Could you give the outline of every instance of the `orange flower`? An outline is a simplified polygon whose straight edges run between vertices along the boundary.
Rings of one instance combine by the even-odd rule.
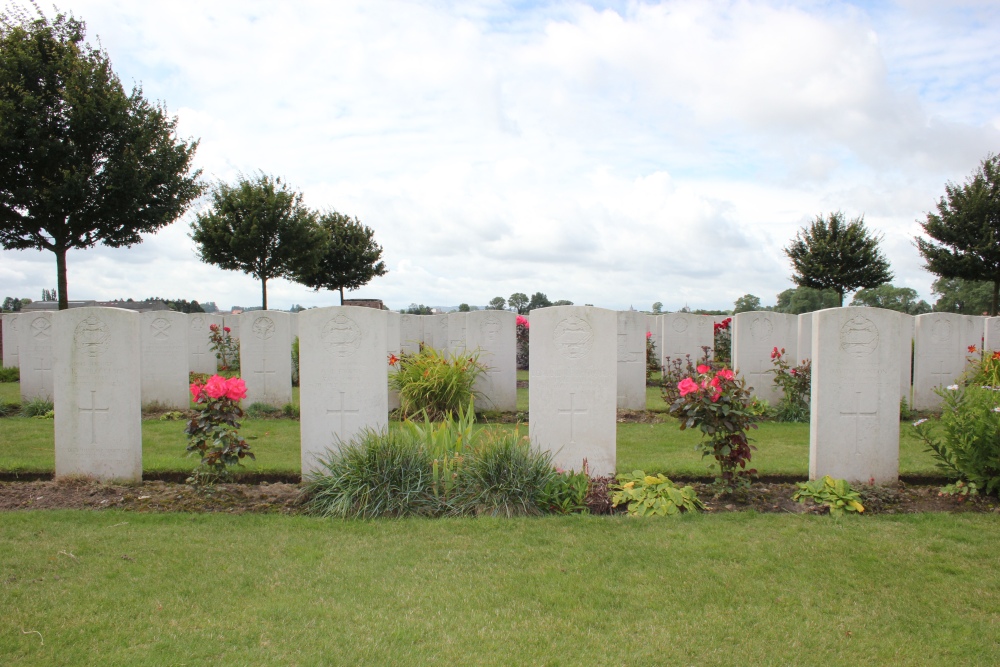
[[[993,359],[996,360],[1000,360],[1000,351],[995,351],[992,356]]]
[[[977,352],[977,348],[976,345],[972,345],[968,346],[968,352],[971,353],[975,353]]]
[[[395,366],[399,363],[399,358],[395,356],[396,355],[390,353],[388,358],[388,362],[390,366]]]

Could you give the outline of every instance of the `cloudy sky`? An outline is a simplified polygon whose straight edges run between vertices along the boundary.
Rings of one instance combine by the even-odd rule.
[[[1000,151],[1000,9],[996,2],[710,2],[545,2],[485,0],[403,2],[337,0],[318,2],[63,0],[58,6],[87,22],[89,42],[101,41],[126,88],[137,84],[179,118],[179,136],[201,139],[195,162],[209,184],[259,170],[281,177],[304,194],[307,206],[352,214],[374,230],[390,272],[350,296],[380,298],[390,306],[480,304],[519,291],[612,308],[726,308],[748,292],[773,305],[777,293],[793,285],[782,249],[814,216],[836,210],[858,216],[881,235],[899,286],[912,287],[929,301],[931,281],[911,240],[949,181],[963,182],[987,153]],[[69,253],[70,299],[162,296],[215,302],[222,308],[260,304],[260,286],[252,277],[202,264],[188,235],[192,212],[129,250],[99,247]],[[0,296],[37,297],[57,283],[52,253],[0,250]],[[269,284],[270,307],[335,305],[336,296],[280,280]]]

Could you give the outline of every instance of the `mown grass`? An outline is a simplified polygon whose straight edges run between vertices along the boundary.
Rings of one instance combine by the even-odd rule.
[[[884,665],[997,664],[1000,660],[1000,517],[989,515],[922,515],[842,518],[744,513],[659,520],[575,516],[509,520],[470,519],[349,522],[271,515],[202,515],[64,511],[7,513],[0,527],[0,609],[4,609],[0,645],[5,665],[322,664],[433,665],[563,665],[608,664],[706,665],[851,664]]]

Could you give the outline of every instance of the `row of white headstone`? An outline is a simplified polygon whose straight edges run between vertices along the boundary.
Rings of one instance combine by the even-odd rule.
[[[839,308],[810,314],[813,371],[810,474],[830,474],[854,480],[888,482],[897,477],[901,365],[904,359],[906,317],[892,311],[863,308]],[[133,478],[141,476],[140,404],[144,345],[157,335],[142,335],[143,328],[170,336],[157,320],[119,309],[83,308],[52,314],[45,330],[50,338],[56,409],[57,473]],[[552,452],[557,466],[579,470],[586,459],[592,474],[613,474],[616,454],[615,424],[623,359],[631,353],[630,333],[632,315],[588,307],[559,307],[536,310],[531,316],[530,431],[533,443]],[[361,428],[384,429],[389,408],[386,352],[393,352],[390,339],[403,341],[401,316],[362,307],[312,309],[300,315],[302,472],[316,470],[316,457],[339,440],[347,440]],[[290,401],[290,323],[288,313],[257,311],[243,314],[241,344],[249,402],[252,396],[278,404]],[[737,339],[742,328],[767,349],[779,346],[773,313],[747,313],[736,316]],[[465,314],[465,336],[471,327],[499,339],[512,328],[512,313],[488,311]],[[916,334],[937,336],[938,345],[960,334],[964,318],[919,316]],[[512,340],[508,335],[503,354],[513,357]],[[484,361],[492,366],[497,360],[488,355]]]

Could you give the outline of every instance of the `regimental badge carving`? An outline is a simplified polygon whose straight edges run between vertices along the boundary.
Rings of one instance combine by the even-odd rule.
[[[586,355],[592,349],[594,334],[590,324],[577,316],[572,316],[561,321],[555,328],[553,335],[553,340],[556,347],[562,355],[571,359],[577,359]]]
[[[773,331],[773,326],[769,318],[758,316],[753,319],[750,326],[751,337],[757,340],[766,340],[770,338]]]
[[[205,321],[203,317],[198,316],[191,319],[191,328],[197,330],[204,328]]]
[[[856,357],[869,356],[879,345],[879,332],[875,324],[867,318],[861,315],[857,315],[846,322],[842,327],[840,333],[840,345],[842,350]]]
[[[90,358],[96,358],[100,356],[106,351],[111,332],[109,326],[95,316],[91,315],[80,322],[74,332],[74,340],[76,347]]]
[[[12,332],[17,333],[19,325],[18,326],[19,317],[15,316],[6,321],[5,322],[4,326],[7,326],[8,321]]]
[[[941,318],[933,322],[931,329],[931,337],[934,343],[942,344],[950,342],[952,337],[953,329],[952,323],[949,320]]]
[[[489,343],[495,343],[498,339],[502,329],[502,325],[499,319],[491,315],[483,319],[480,323],[480,328],[483,338]]]
[[[44,317],[37,317],[31,321],[30,327],[31,331],[31,335],[35,340],[45,342],[51,337],[51,324],[48,318]]]
[[[675,317],[672,321],[672,327],[675,332],[679,333],[683,333],[688,329],[689,325],[689,321],[687,317]]]
[[[270,317],[260,317],[253,321],[252,331],[257,338],[261,340],[268,340],[272,338],[275,332],[275,323]]]
[[[341,314],[327,322],[323,329],[321,337],[324,344],[335,356],[342,358],[353,355],[360,345],[363,337],[360,327],[351,319],[345,315]]]
[[[151,336],[156,340],[161,341],[168,340],[170,336],[168,332],[172,324],[166,318],[155,318],[150,324]]]

